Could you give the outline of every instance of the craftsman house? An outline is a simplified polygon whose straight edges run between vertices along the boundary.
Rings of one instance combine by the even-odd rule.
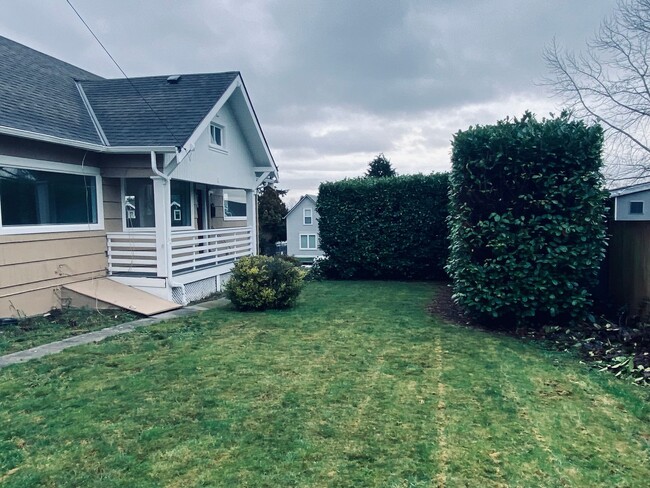
[[[277,169],[239,72],[144,77],[132,79],[105,79],[0,36],[0,317],[37,314],[71,302],[97,305],[118,305],[148,314],[182,305],[217,291],[238,257],[256,253],[256,190],[263,182],[277,179]]]

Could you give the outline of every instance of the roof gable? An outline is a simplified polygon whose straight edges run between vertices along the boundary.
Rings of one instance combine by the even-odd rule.
[[[185,147],[184,156],[191,152],[195,139],[199,137],[219,109],[232,97],[234,110],[248,143],[262,178],[265,172],[277,173],[277,169],[240,74],[236,71],[216,73],[145,77],[129,79],[105,79],[52,57],[0,36],[0,132],[23,137],[106,152],[123,152],[157,150],[174,153],[174,148]]]
[[[294,210],[301,206],[303,202],[307,200],[311,201],[315,206],[317,202],[317,195],[309,194],[307,194],[302,196],[299,200],[287,213],[284,218],[286,219]]]
[[[157,76],[138,78],[83,81],[80,84],[110,146],[182,146],[194,132],[197,127],[239,75],[238,71],[221,73],[182,75],[173,84],[167,81],[168,76]]]

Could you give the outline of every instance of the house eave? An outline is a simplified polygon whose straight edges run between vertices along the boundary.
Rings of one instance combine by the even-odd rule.
[[[610,198],[616,198],[622,196],[629,195],[646,191],[650,189],[650,183],[640,183],[642,184],[632,185],[632,186],[609,190],[610,194]]]
[[[299,200],[287,213],[284,217],[285,220],[298,206],[300,206],[303,201],[307,199],[311,200],[314,204],[315,206],[317,202],[309,195],[307,194],[302,196]]]
[[[12,136],[39,141],[63,145],[71,147],[103,153],[149,153],[153,151],[161,153],[176,153],[176,146],[108,146],[69,139],[4,126],[0,126],[0,134]]]

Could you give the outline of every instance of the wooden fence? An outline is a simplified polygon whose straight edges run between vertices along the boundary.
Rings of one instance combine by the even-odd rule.
[[[650,299],[650,221],[615,221],[610,224],[611,239],[608,252],[609,258],[609,291],[617,306],[627,305],[630,314],[648,313],[648,305],[646,301]]]

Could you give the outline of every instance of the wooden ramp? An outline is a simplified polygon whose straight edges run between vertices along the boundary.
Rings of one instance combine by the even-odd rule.
[[[72,306],[81,306],[105,308],[120,308],[149,316],[180,308],[183,306],[129,286],[106,278],[95,279],[62,285],[63,291],[62,296],[71,299]]]

